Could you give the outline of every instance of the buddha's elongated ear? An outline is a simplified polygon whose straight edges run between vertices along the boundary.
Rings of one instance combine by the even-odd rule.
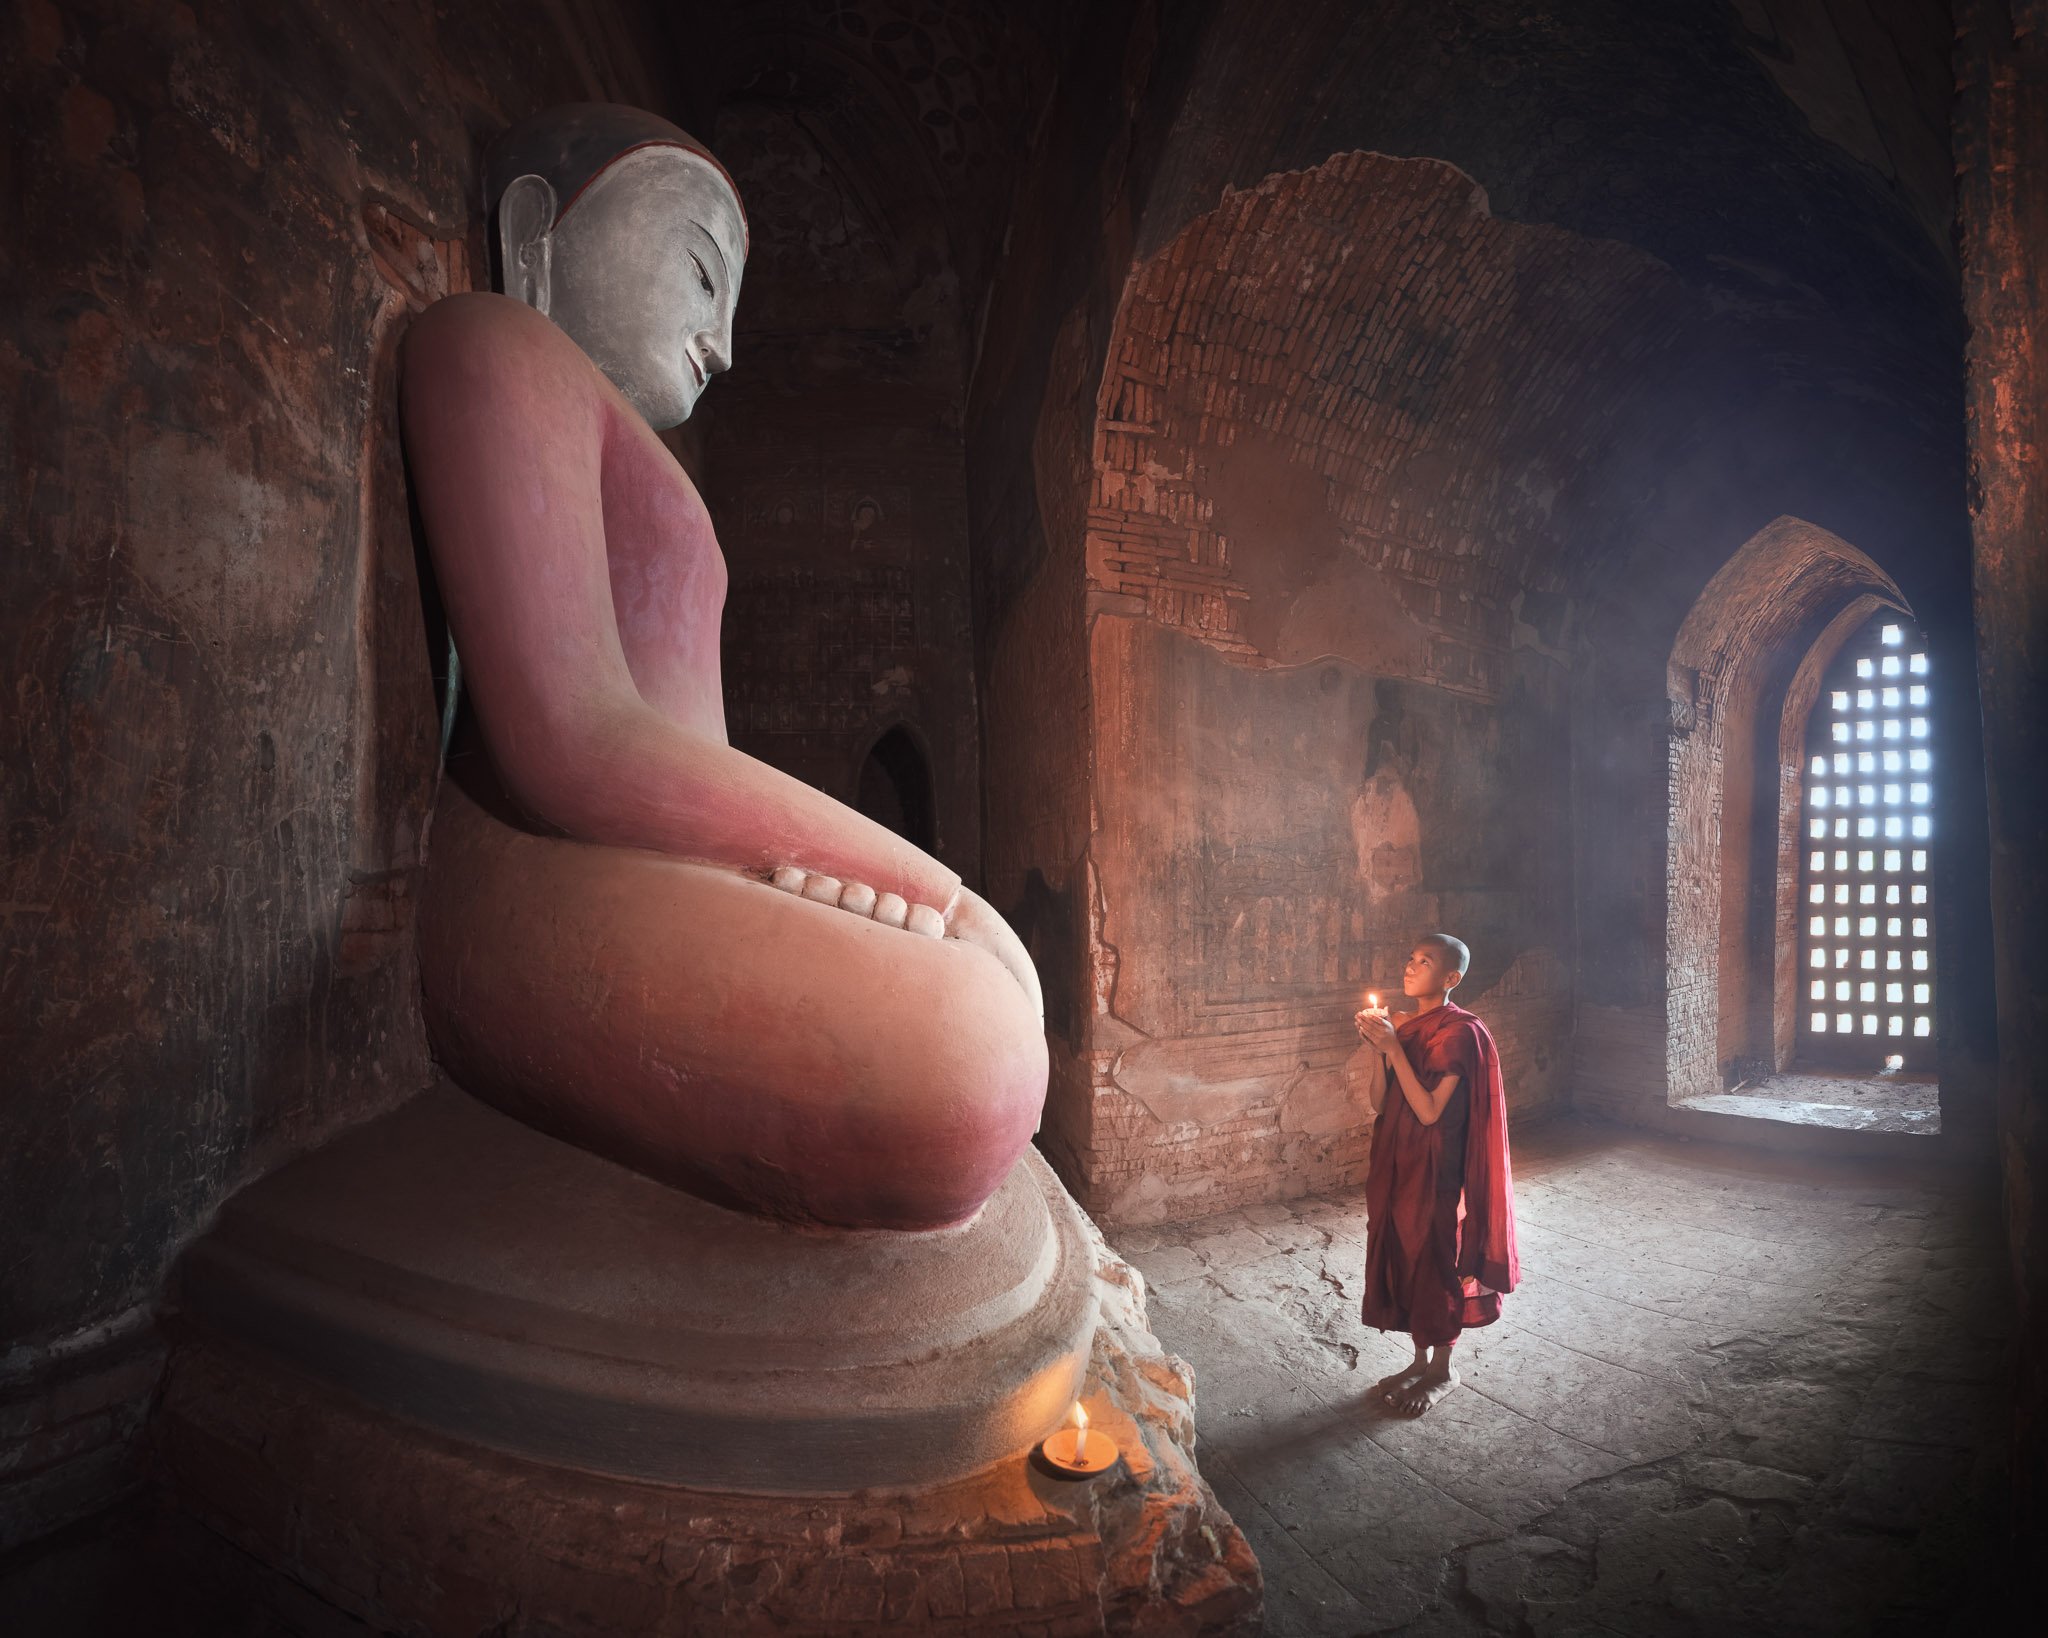
[[[552,231],[557,205],[555,190],[547,180],[536,174],[525,174],[512,181],[503,192],[498,205],[498,228],[505,292],[547,315],[551,304]]]

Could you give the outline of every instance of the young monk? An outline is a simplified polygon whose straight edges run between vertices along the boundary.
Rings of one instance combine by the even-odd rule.
[[[1370,1390],[1404,1414],[1420,1415],[1443,1399],[1459,1381],[1451,1355],[1462,1329],[1493,1323],[1518,1279],[1505,1103],[1496,1043],[1480,1020],[1448,999],[1470,965],[1467,945],[1445,934],[1429,934],[1418,940],[1404,965],[1403,990],[1417,1008],[1397,1026],[1379,1010],[1360,1011],[1355,1020],[1360,1037],[1384,1059],[1367,1183],[1368,1239],[1362,1318],[1370,1326],[1411,1334],[1414,1360]]]

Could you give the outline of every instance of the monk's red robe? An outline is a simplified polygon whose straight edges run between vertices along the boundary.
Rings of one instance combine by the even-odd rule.
[[[1500,1316],[1501,1299],[1518,1281],[1505,1101],[1497,1050],[1489,1031],[1472,1013],[1449,1003],[1400,1023],[1398,1037],[1421,1085],[1432,1088],[1443,1075],[1457,1073],[1460,1082],[1434,1126],[1416,1117],[1389,1064],[1381,1110],[1373,1134],[1366,1193],[1369,1228],[1362,1319],[1376,1328],[1409,1332],[1420,1345],[1453,1342],[1464,1328],[1490,1324]]]

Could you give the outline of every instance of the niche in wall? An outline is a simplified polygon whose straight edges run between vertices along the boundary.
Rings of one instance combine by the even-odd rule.
[[[929,758],[907,725],[897,722],[876,738],[861,763],[857,779],[856,805],[860,811],[931,854],[938,850],[933,781]]]

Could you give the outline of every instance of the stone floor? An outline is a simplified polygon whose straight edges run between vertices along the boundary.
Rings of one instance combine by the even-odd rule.
[[[1937,1135],[1941,1130],[1937,1082],[1932,1077],[1876,1073],[1861,1076],[1786,1073],[1743,1085],[1730,1092],[1706,1094],[1683,1100],[1682,1107],[1809,1125],[1831,1126],[1844,1129]]]
[[[1920,1634],[1964,1629],[2002,1606],[1987,1549],[1998,1531],[2006,1332],[1992,1180],[1915,1166],[1787,1158],[1562,1122],[1515,1138],[1523,1281],[1498,1326],[1468,1336],[1457,1354],[1467,1384],[1419,1421],[1368,1404],[1362,1390],[1408,1355],[1405,1341],[1363,1329],[1356,1318],[1365,1224],[1358,1196],[1252,1208],[1174,1227],[1112,1231],[1111,1239],[1149,1278],[1152,1325],[1197,1371],[1201,1467],[1264,1561],[1268,1634]]]

